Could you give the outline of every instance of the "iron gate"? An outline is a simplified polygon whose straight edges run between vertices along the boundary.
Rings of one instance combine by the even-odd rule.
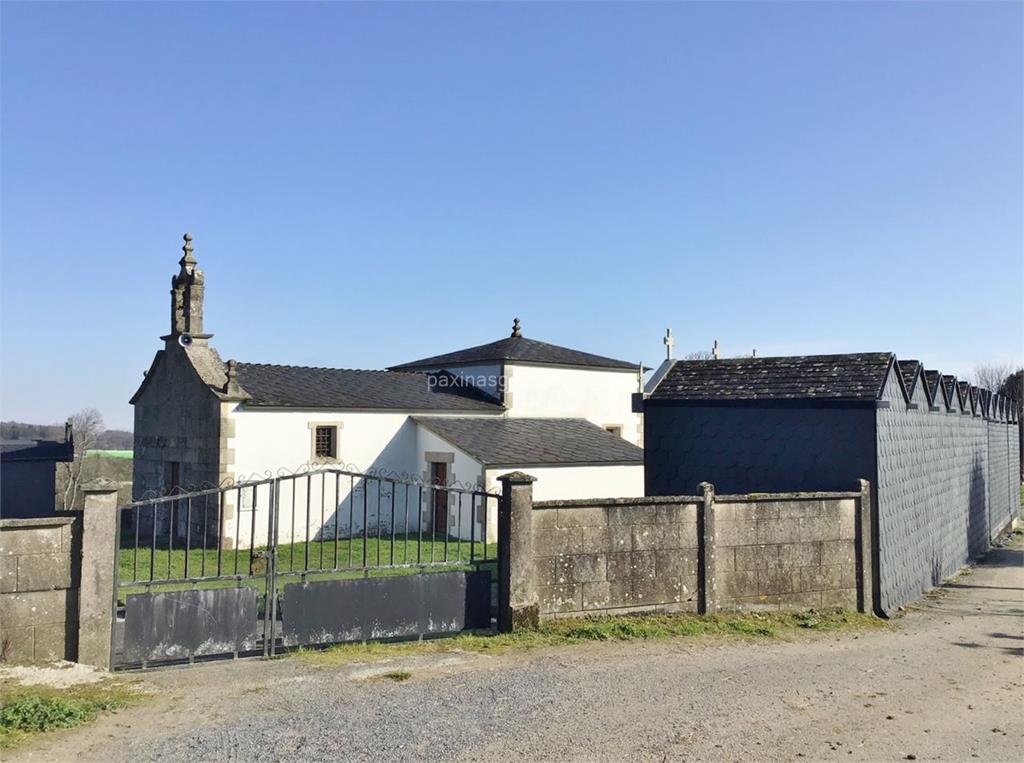
[[[114,611],[113,666],[124,668],[250,655],[270,656],[290,647],[447,634],[494,627],[499,496],[486,491],[327,468],[131,503],[119,510],[118,584]]]

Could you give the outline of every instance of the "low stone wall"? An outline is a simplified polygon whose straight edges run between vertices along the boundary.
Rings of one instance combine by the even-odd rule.
[[[806,493],[759,496],[717,496],[714,502],[718,606],[725,609],[832,608],[856,609],[859,603],[858,530],[859,493]]]
[[[703,496],[686,496],[532,502],[532,478],[516,473],[504,481],[503,511],[508,514],[508,571],[506,623],[527,623],[538,618],[576,614],[651,611],[696,611],[831,608],[836,607],[871,611],[871,508],[869,484],[861,479],[857,491],[716,496],[711,485],[702,485]]]
[[[0,659],[11,662],[41,662],[62,659],[75,659],[77,647],[78,600],[78,580],[82,521],[80,515],[71,513],[47,518],[0,520]]]
[[[610,499],[602,501],[551,501],[534,504],[532,515],[533,537],[533,579],[541,614],[550,614],[604,610],[626,611],[657,605],[663,610],[697,610],[698,560],[697,511],[702,499],[695,497]]]
[[[74,660],[101,668],[109,668],[112,643],[113,598],[116,585],[115,565],[117,542],[117,486],[105,480],[83,485],[85,511],[65,513],[46,518],[0,520],[0,661],[14,663],[37,663],[63,659]]]

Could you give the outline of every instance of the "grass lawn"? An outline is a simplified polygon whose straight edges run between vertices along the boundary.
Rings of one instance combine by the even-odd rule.
[[[286,544],[277,546],[278,573],[311,571],[306,579],[315,580],[362,577],[364,566],[370,568],[370,576],[406,574],[424,571],[424,567],[397,568],[385,565],[431,565],[425,569],[469,569],[471,554],[476,561],[484,559],[485,543],[453,539],[431,540],[427,534],[419,544],[417,534],[404,535],[398,534],[393,545],[389,536],[379,539],[371,537],[366,543],[361,537],[332,541]],[[266,561],[249,550],[192,549],[187,553],[182,549],[157,548],[155,552],[140,539],[140,548],[122,547],[119,558],[120,584],[155,582],[191,578],[256,574],[252,584],[262,590]],[[203,588],[235,585],[233,580],[203,583]],[[486,553],[493,560],[497,552],[497,544],[486,544]],[[134,542],[134,537],[122,540],[122,545]],[[316,572],[325,569],[330,572]]]
[[[715,636],[748,639],[786,639],[803,632],[828,632],[889,627],[886,622],[871,615],[841,610],[823,611],[756,613],[726,613],[714,615],[678,614],[667,615],[599,616],[544,621],[539,627],[495,635],[466,633],[451,637],[412,642],[374,642],[338,644],[322,650],[301,650],[295,653],[298,658],[325,664],[338,664],[429,652],[468,651],[499,654],[507,651],[576,644],[597,641],[630,641],[685,637]]]
[[[11,747],[35,734],[59,728],[70,728],[90,721],[102,712],[114,711],[126,707],[139,699],[142,695],[130,687],[120,683],[106,682],[99,684],[73,686],[60,689],[40,686],[0,686],[0,749]]]
[[[101,457],[132,460],[133,458],[133,451],[129,450],[89,450],[85,452],[87,457]]]

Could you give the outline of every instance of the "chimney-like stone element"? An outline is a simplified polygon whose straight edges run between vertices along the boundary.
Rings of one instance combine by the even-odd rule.
[[[180,272],[172,278],[172,315],[171,336],[178,339],[183,333],[195,338],[209,338],[203,332],[204,275],[197,266],[197,262],[193,254],[192,235],[186,232],[183,237],[185,243],[182,249],[184,253],[179,262]]]

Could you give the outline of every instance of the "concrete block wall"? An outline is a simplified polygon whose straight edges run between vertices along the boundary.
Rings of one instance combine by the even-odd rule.
[[[38,519],[0,519],[0,653],[3,661],[32,663],[76,658],[79,572],[77,562],[81,546],[81,515],[77,513]]]
[[[605,611],[624,612],[653,607],[667,611],[695,611],[697,607],[698,568],[698,508],[703,498],[681,496],[669,498],[601,499],[577,501],[548,501],[534,504],[532,515],[533,582],[542,615]]]
[[[718,496],[715,501],[716,561],[718,604],[720,609],[856,608],[858,604],[857,518],[860,496],[854,493],[751,496]]]
[[[531,560],[526,601],[535,602],[540,617],[649,611],[773,610],[823,608],[871,609],[870,489],[864,481],[856,492],[762,494],[715,496],[709,484],[703,497],[687,496],[536,502],[529,514],[529,542],[514,546],[529,549]]]

